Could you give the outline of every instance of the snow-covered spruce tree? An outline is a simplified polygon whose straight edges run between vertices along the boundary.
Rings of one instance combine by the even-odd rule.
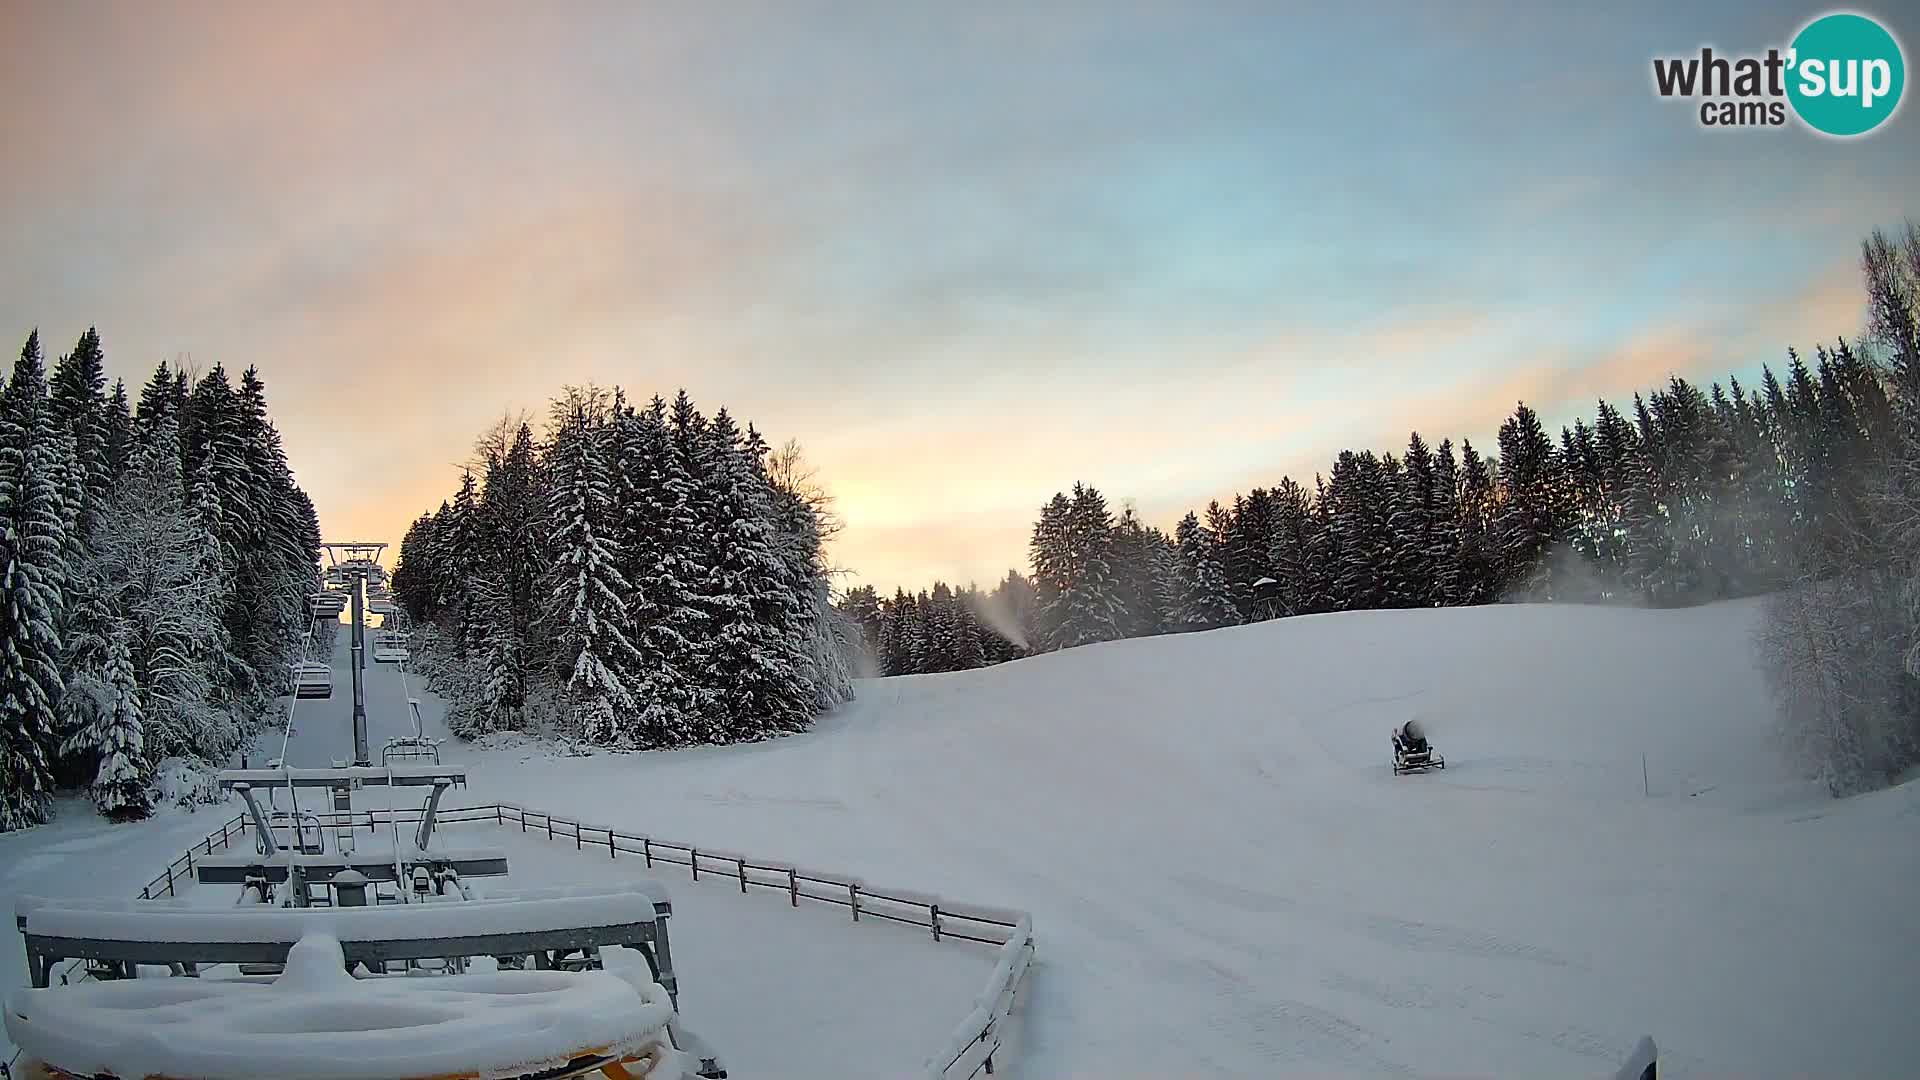
[[[706,651],[707,722],[717,741],[736,742],[805,729],[813,713],[813,696],[802,646],[801,609],[807,598],[797,595],[774,546],[770,490],[752,461],[733,419],[723,407],[716,413],[707,431],[707,513],[717,527],[704,599],[713,630]]]
[[[107,469],[108,483],[99,496],[104,500],[113,483],[124,473],[131,459],[133,446],[134,426],[125,381],[116,379],[103,414],[104,432],[104,453]]]
[[[1461,545],[1460,477],[1452,441],[1444,438],[1434,455],[1431,530],[1425,560],[1430,575],[1429,596],[1435,606],[1446,606],[1460,603]]]
[[[1062,598],[1071,585],[1074,559],[1071,520],[1072,507],[1065,493],[1057,492],[1042,508],[1031,538],[1030,555],[1035,593],[1037,633],[1033,645],[1035,652],[1061,648],[1061,621],[1064,611]]]
[[[943,581],[936,581],[929,595],[929,604],[925,616],[925,672],[939,672],[957,670],[958,632],[954,591]]]
[[[1439,602],[1434,552],[1438,507],[1436,488],[1438,480],[1434,455],[1417,431],[1410,436],[1392,512],[1388,524],[1393,544],[1390,557],[1391,589],[1399,604],[1410,607],[1430,607]]]
[[[977,589],[971,586],[956,596],[954,643],[954,670],[970,670],[986,666],[989,662],[985,645],[985,634],[976,614],[980,604]]]
[[[1301,485],[1289,478],[1284,478],[1274,491],[1274,521],[1269,562],[1279,586],[1279,601],[1283,615],[1298,615],[1313,611],[1313,588],[1311,580],[1311,541],[1313,508],[1311,497]]]
[[[1467,439],[1461,443],[1460,552],[1458,603],[1472,605],[1487,603],[1498,597],[1501,585],[1499,576],[1500,558],[1492,519],[1497,509],[1493,467]]]
[[[865,642],[859,624],[832,602],[830,587],[824,580],[813,585],[816,614],[809,639],[816,712],[829,710],[854,699],[856,678],[867,655]]]
[[[1122,618],[1120,584],[1114,565],[1113,519],[1099,490],[1082,483],[1075,483],[1067,517],[1067,576],[1060,593],[1054,600],[1056,635],[1059,648],[1120,639]]]
[[[236,681],[237,707],[249,727],[259,722],[277,691],[280,675],[293,659],[308,622],[307,599],[318,586],[319,525],[311,500],[294,482],[280,436],[268,416],[264,385],[256,369],[245,370],[233,401],[245,481],[241,506],[245,508],[244,527],[238,531],[242,546],[229,554],[236,568],[235,596],[229,621],[235,657],[245,665]]]
[[[481,498],[478,530],[487,574],[503,591],[501,612],[508,621],[502,626],[529,677],[553,661],[546,637],[539,632],[535,616],[544,606],[538,585],[546,573],[544,524],[547,507],[542,493],[544,480],[530,425],[520,423],[503,449],[490,448]],[[595,394],[573,390],[568,394],[597,424],[602,410]],[[565,416],[556,416],[556,429],[565,426]],[[514,692],[524,698],[525,686]]]
[[[646,749],[671,747],[691,740],[691,718],[695,707],[690,670],[694,644],[685,635],[692,601],[680,564],[679,542],[671,530],[687,519],[677,500],[687,495],[688,485],[680,477],[668,429],[666,402],[656,395],[645,407],[616,412],[610,446],[620,527],[617,534],[622,572],[629,585],[626,636],[635,649],[633,690],[640,713],[629,726],[635,746]]]
[[[831,505],[832,501],[802,457],[799,445],[791,440],[770,453],[759,431],[749,424],[746,444],[750,459],[769,487],[775,549],[792,590],[802,598],[800,617],[805,677],[813,689],[815,711],[828,711],[854,698],[853,673],[858,666],[861,649],[857,633],[845,623],[833,602],[830,571],[824,552],[825,539],[837,533],[841,524]]]
[[[1274,578],[1274,567],[1271,560],[1272,535],[1276,524],[1276,506],[1271,492],[1263,488],[1256,488],[1244,496],[1237,496],[1220,535],[1224,537],[1223,566],[1229,581],[1233,583],[1233,593],[1241,622],[1250,621],[1257,617],[1266,617],[1266,609],[1272,605],[1263,602],[1264,588],[1257,590],[1253,584],[1267,578]]]
[[[113,477],[109,453],[110,429],[103,352],[97,331],[90,327],[81,337],[73,350],[57,363],[50,379],[49,406],[56,428],[73,439],[78,481],[72,502],[76,540],[81,540],[90,532],[99,502],[104,499]]]
[[[1337,544],[1338,558],[1334,564],[1335,590],[1339,610],[1368,610],[1394,606],[1397,600],[1393,570],[1394,538],[1390,522],[1396,499],[1397,460],[1368,451],[1346,452],[1337,457],[1328,486],[1331,528]]]
[[[460,656],[478,656],[484,649],[488,631],[480,591],[486,568],[481,527],[477,481],[470,470],[464,471],[442,536],[444,545],[437,584],[440,608],[451,615],[455,649]]]
[[[621,719],[632,714],[635,702],[628,683],[638,656],[624,634],[628,619],[624,599],[629,587],[618,566],[618,550],[613,540],[614,507],[601,444],[607,433],[606,425],[592,425],[583,407],[577,405],[549,451],[551,546],[555,559],[551,589],[547,598],[549,622],[555,627],[562,657],[569,661],[566,686],[582,737],[591,743],[633,745],[634,733],[625,729]]]
[[[184,372],[176,373],[162,360],[142,388],[134,413],[135,426],[142,433],[151,433],[164,419],[171,418],[178,425],[182,422],[186,404],[186,394],[184,390]]]
[[[237,747],[244,732],[230,713],[214,704],[216,689],[208,658],[219,655],[226,631],[219,609],[220,583],[206,575],[204,559],[210,540],[200,520],[184,503],[177,427],[170,416],[141,436],[127,474],[118,481],[105,502],[90,553],[92,570],[124,626],[144,729],[144,744],[151,761],[184,754],[221,762]]]
[[[194,660],[206,673],[209,683],[208,704],[231,710],[251,688],[254,677],[234,648],[234,626],[249,627],[249,613],[237,587],[235,549],[227,538],[231,519],[222,508],[210,455],[201,457],[196,473],[187,477],[185,510],[194,532],[193,572],[220,617],[212,622],[212,629]]]
[[[1162,632],[1161,617],[1155,598],[1154,544],[1156,533],[1141,522],[1132,506],[1126,506],[1112,528],[1111,557],[1115,580],[1120,636],[1129,638],[1147,636]]]
[[[437,613],[433,603],[431,556],[436,521],[433,515],[423,514],[412,522],[403,538],[392,578],[392,590],[399,605],[406,610],[409,618],[414,624],[423,624],[433,619]]]
[[[68,519],[63,502],[63,449],[68,443],[54,431],[37,332],[28,338],[0,401],[0,531],[0,601],[0,832],[43,823],[50,817],[58,706],[62,691],[60,625],[63,619]]]
[[[837,606],[857,627],[865,648],[869,655],[878,657],[881,625],[884,617],[881,601],[873,585],[861,585],[847,590]]]
[[[1222,626],[1230,626],[1240,621],[1240,612],[1227,588],[1226,571],[1221,565],[1218,544],[1196,516],[1190,511],[1174,529],[1174,540],[1180,555],[1181,592],[1179,626],[1182,630],[1210,630]]]
[[[882,667],[885,676],[917,674],[916,659],[922,649],[919,640],[922,635],[915,599],[901,589],[897,589],[895,595],[889,604],[884,625],[882,647]]]
[[[91,795],[99,811],[113,820],[138,820],[151,814],[153,771],[146,755],[140,697],[126,635],[116,628],[110,636],[105,677],[109,705],[98,714],[96,733],[88,740],[98,748],[99,764],[91,786]]]
[[[1156,532],[1156,540],[1152,547],[1153,583],[1152,600],[1155,610],[1157,633],[1176,633],[1188,628],[1184,621],[1185,600],[1187,591],[1187,577],[1179,549],[1175,542]]]
[[[643,465],[644,517],[657,541],[649,544],[633,585],[648,607],[636,644],[645,678],[641,722],[645,746],[676,746],[705,741],[703,677],[710,623],[703,599],[711,565],[705,541],[707,521],[700,505],[699,479],[705,474],[705,422],[683,389],[670,406],[656,395],[640,416],[639,452]]]
[[[65,682],[56,730],[61,743],[55,771],[62,787],[81,786],[95,776],[101,746],[94,741],[99,731],[98,715],[111,707],[107,670],[111,638],[119,622],[115,604],[110,600],[111,584],[100,579],[100,566],[89,552],[76,564],[69,567],[67,618],[62,635]],[[95,533],[106,502],[104,498],[95,508]]]

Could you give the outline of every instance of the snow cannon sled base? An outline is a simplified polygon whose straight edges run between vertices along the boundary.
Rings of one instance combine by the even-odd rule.
[[[1445,759],[1424,739],[1413,741],[1405,738],[1401,729],[1395,729],[1392,734],[1392,770],[1395,775],[1445,768]]]

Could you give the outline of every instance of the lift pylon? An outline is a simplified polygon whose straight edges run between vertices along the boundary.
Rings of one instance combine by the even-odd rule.
[[[344,571],[348,578],[351,619],[351,645],[352,719],[355,758],[353,764],[360,767],[371,765],[365,706],[364,671],[366,660],[366,614],[365,595],[370,577],[380,571],[379,560],[387,545],[383,542],[327,542],[322,544],[335,568]]]

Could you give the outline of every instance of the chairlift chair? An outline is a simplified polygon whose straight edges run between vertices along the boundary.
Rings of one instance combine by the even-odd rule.
[[[399,636],[392,634],[380,634],[373,640],[372,657],[376,663],[403,663],[410,659],[410,653],[400,642]]]
[[[315,661],[308,661],[294,665],[293,693],[296,698],[327,698],[331,696],[333,683],[332,670],[329,664]]]
[[[401,760],[429,760],[435,765],[440,764],[439,746],[440,740],[425,738],[419,700],[415,698],[409,698],[408,705],[414,728],[414,735],[389,739],[382,750],[382,765]]]

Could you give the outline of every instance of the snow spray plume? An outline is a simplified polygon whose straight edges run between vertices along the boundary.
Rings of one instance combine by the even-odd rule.
[[[1023,650],[1031,649],[1018,619],[1007,603],[1003,593],[975,590],[970,593],[970,605],[977,619]]]
[[[1532,582],[1520,582],[1509,588],[1499,599],[1499,603],[1555,603],[1600,604],[1628,607],[1648,607],[1644,594],[1640,590],[1629,587],[1615,575],[1608,573],[1570,547],[1559,546],[1544,555],[1545,564]]]

